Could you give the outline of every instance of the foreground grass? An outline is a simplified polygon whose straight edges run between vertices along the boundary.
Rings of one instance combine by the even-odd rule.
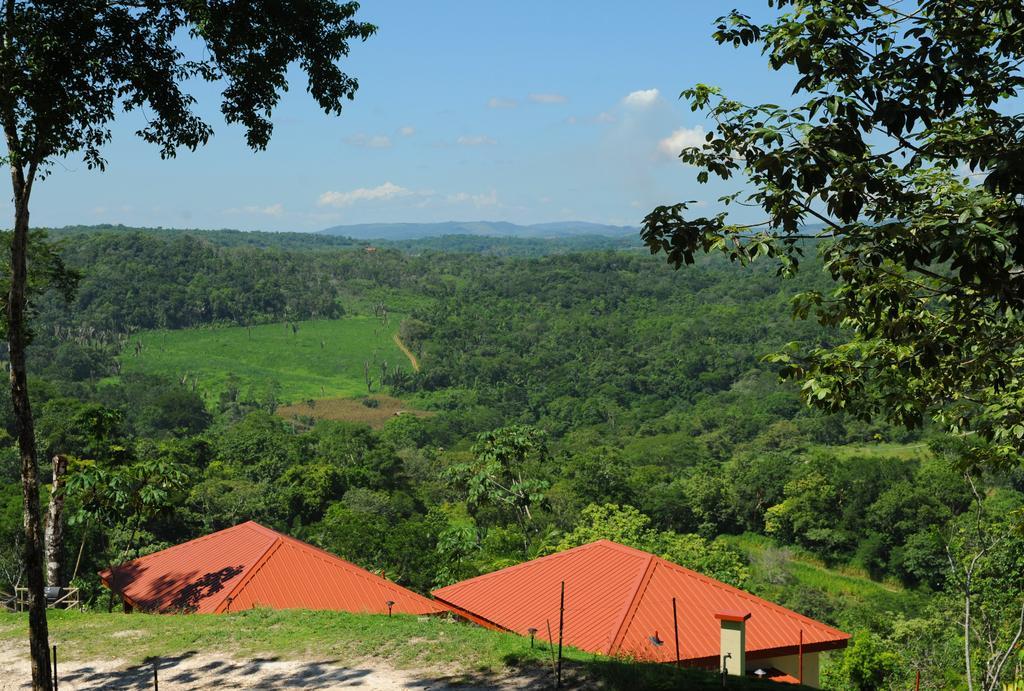
[[[290,322],[246,327],[227,327],[147,331],[136,334],[120,358],[123,373],[138,372],[197,382],[197,389],[213,401],[226,389],[231,374],[238,378],[243,395],[251,390],[259,397],[265,394],[270,382],[276,382],[278,399],[286,403],[333,397],[349,397],[367,394],[363,364],[369,362],[373,380],[379,382],[382,363],[386,362],[390,369],[399,366],[409,372],[411,363],[392,339],[400,321],[400,315],[392,315],[386,327],[375,317],[357,316],[339,319],[296,322],[294,331]],[[136,343],[141,343],[141,349],[136,353]]]
[[[550,647],[540,641],[531,649],[529,640],[440,617],[384,616],[329,612],[253,610],[225,615],[178,615],[108,614],[61,611],[49,613],[51,643],[56,644],[62,660],[82,662],[117,659],[128,665],[196,652],[238,660],[270,655],[286,659],[338,660],[341,664],[383,663],[396,668],[424,670],[442,677],[472,680],[531,673],[547,681],[552,664]],[[612,689],[722,689],[720,678],[716,674],[656,665],[610,660],[568,648],[564,652],[567,678],[574,687],[599,685]],[[0,645],[26,645],[27,615],[0,615]],[[728,689],[765,688],[770,682],[730,679]]]

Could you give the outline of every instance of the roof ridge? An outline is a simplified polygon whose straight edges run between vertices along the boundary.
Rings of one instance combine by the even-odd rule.
[[[269,544],[267,548],[251,566],[243,571],[238,583],[231,590],[218,600],[216,605],[213,609],[214,613],[220,613],[222,605],[226,610],[231,601],[243,590],[267,562],[275,551],[279,548],[282,543],[280,536]]]
[[[597,545],[601,545],[617,549],[624,552],[631,553],[638,553],[647,556],[652,556],[652,553],[635,547],[604,538],[599,539],[581,546],[584,547],[588,547]]]
[[[628,601],[617,626],[609,642],[606,654],[612,655],[615,648],[621,645],[621,641],[628,629],[628,625],[631,621],[637,610],[655,569],[657,565],[657,556],[646,552],[648,559],[642,570],[632,595]]]
[[[170,552],[175,552],[185,547],[217,537],[228,531],[233,531],[247,525],[242,523],[221,530],[212,532],[175,545],[172,545],[156,552],[140,556],[126,562],[110,567],[105,568],[98,573],[100,574],[109,573],[113,570],[120,569],[158,554],[164,554]]]
[[[671,569],[683,572],[684,575],[695,578],[719,589],[723,589],[737,595],[746,600],[769,608],[787,616],[808,623],[816,628],[829,630],[848,638],[850,634],[801,614],[783,606],[760,597],[739,588],[673,562],[657,555],[651,555]]]
[[[462,586],[489,579],[494,576],[520,570],[525,567],[533,565],[539,562],[551,560],[557,557],[562,557],[573,552],[594,546],[601,541],[596,541],[565,550],[556,552],[512,565],[467,579],[433,590],[432,593],[444,591],[457,586]]]
[[[328,563],[332,563],[338,565],[353,575],[366,579],[380,582],[391,589],[398,589],[405,591],[425,600],[431,602],[430,598],[409,589],[391,580],[376,574],[353,563],[339,556],[293,537],[279,533],[280,538],[285,542],[291,543],[298,549],[305,549],[315,557],[322,559]]]
[[[462,586],[491,578],[496,575],[509,573],[540,562],[551,560],[557,557],[562,557],[569,554],[600,546],[610,547],[623,551],[651,556],[650,553],[602,538],[594,541],[525,561],[499,569],[432,590],[432,594],[447,590],[458,586]]]

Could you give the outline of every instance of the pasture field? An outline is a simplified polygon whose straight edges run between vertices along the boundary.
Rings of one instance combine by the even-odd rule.
[[[335,320],[317,320],[259,325],[147,331],[136,334],[120,357],[122,373],[140,373],[165,376],[195,386],[207,400],[216,401],[220,393],[228,388],[229,380],[234,377],[242,394],[252,393],[260,399],[272,390],[280,402],[287,403],[326,398],[348,398],[367,395],[363,364],[369,361],[376,394],[379,390],[382,363],[411,372],[411,364],[394,339],[401,317],[392,314],[386,326],[377,317],[351,316]]]

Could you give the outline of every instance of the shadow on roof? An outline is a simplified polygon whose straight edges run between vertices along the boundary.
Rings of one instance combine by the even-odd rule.
[[[242,573],[245,565],[229,566],[204,574],[196,572],[171,576],[161,575],[146,585],[144,592],[132,592],[132,586],[143,577],[147,569],[137,562],[129,562],[106,572],[108,586],[120,594],[127,595],[141,608],[148,611],[187,613],[195,613],[203,601],[221,592],[229,581]]]

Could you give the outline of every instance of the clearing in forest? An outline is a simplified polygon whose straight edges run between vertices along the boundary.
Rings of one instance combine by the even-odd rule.
[[[346,421],[367,424],[374,428],[379,428],[398,415],[409,414],[424,418],[433,414],[411,408],[406,402],[391,396],[375,394],[364,398],[339,398],[304,401],[277,408],[277,414],[289,420],[298,417],[307,417],[315,419]],[[376,405],[365,405],[364,401],[375,401]]]
[[[268,324],[249,327],[214,327],[176,330],[152,330],[135,334],[120,357],[122,373],[141,373],[169,377],[195,387],[209,400],[215,401],[234,379],[241,395],[263,400],[271,391],[281,403],[327,398],[348,398],[367,394],[364,364],[368,363],[374,391],[379,391],[382,373],[398,367],[410,372],[410,362],[392,338],[402,317],[392,314],[386,326],[379,318],[355,316],[332,320],[316,320]]]

